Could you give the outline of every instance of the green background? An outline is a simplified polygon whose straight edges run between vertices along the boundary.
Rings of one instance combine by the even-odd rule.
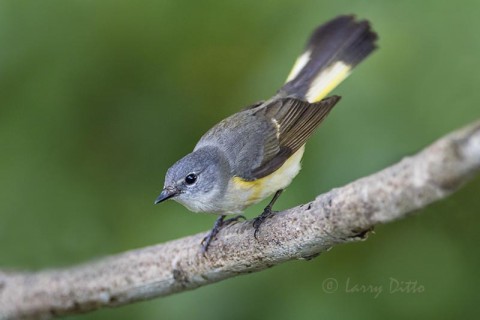
[[[135,248],[151,245],[210,229],[215,216],[194,214],[173,201],[157,206],[152,205],[162,186],[164,174],[170,165],[192,149],[197,139],[213,124],[247,104],[269,97],[280,87],[313,27],[340,14],[353,13],[370,20],[380,37],[379,50],[355,70],[352,76],[334,91],[344,99],[310,141],[303,162],[304,169],[275,206],[279,210],[311,200],[318,194],[379,170],[424,147],[442,135],[479,118],[480,82],[480,1],[231,1],[34,1],[1,1],[0,13],[0,267],[32,270],[70,265]],[[479,313],[480,261],[479,246],[480,179],[476,179],[456,194],[407,219],[377,228],[367,241],[337,247],[310,262],[294,261],[262,272],[228,280],[196,290],[115,309],[103,310],[69,319],[256,319],[335,319],[472,318]],[[425,289],[420,293],[388,293],[391,279],[416,282]],[[347,292],[347,280],[350,288],[355,284],[383,286],[384,292],[375,298],[373,294]],[[340,284],[337,291],[329,294],[321,286],[332,277]],[[261,212],[264,202],[245,212],[251,218]]]

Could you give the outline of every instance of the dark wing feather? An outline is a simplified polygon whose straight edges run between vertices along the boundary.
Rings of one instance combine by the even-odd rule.
[[[263,158],[259,165],[243,178],[250,180],[258,179],[266,176],[272,173],[282,166],[286,160],[303,146],[316,128],[328,114],[341,97],[333,96],[324,99],[317,103],[312,104],[304,101],[291,98],[282,99],[280,103],[273,103],[262,108],[256,112],[263,113],[263,117],[270,121],[275,131],[270,131],[264,142],[264,147]],[[275,136],[270,133],[275,132]]]

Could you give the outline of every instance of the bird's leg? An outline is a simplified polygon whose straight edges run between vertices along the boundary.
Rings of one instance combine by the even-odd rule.
[[[253,226],[255,230],[254,233],[255,238],[258,239],[257,234],[261,225],[264,221],[275,213],[276,212],[271,209],[283,191],[283,189],[281,189],[276,192],[274,196],[270,202],[265,208],[261,215],[260,215],[253,220]]]
[[[238,215],[229,219],[225,220],[224,220],[226,216],[225,215],[221,215],[216,220],[212,229],[207,236],[203,239],[201,243],[202,247],[202,253],[206,253],[210,244],[222,227],[226,226],[241,219],[247,219],[242,215]]]

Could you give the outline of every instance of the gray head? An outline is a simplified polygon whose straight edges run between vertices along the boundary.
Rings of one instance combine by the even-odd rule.
[[[230,168],[222,153],[215,147],[203,147],[189,154],[178,161],[174,165],[168,169],[165,180],[164,189],[154,203],[156,204],[171,198],[180,203],[192,211],[199,212],[215,211],[215,203],[214,199],[220,199],[227,187]]]

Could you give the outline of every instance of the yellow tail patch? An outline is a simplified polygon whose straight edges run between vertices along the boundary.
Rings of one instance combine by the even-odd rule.
[[[296,77],[297,77],[300,72],[310,60],[311,56],[311,51],[308,50],[298,57],[293,66],[287,78],[286,82],[288,82],[292,80]]]
[[[329,67],[320,72],[317,76],[312,82],[309,89],[306,94],[306,98],[308,102],[313,103],[317,102],[324,98],[349,75],[352,68],[350,65],[348,65],[342,61],[337,61]]]
[[[313,103],[320,101],[324,98],[350,74],[353,67],[342,61],[337,61],[332,63],[321,71],[319,73],[311,82],[305,97],[308,102]],[[311,51],[307,51],[298,57],[294,65],[287,78],[286,82],[292,81],[296,78],[311,59]]]

